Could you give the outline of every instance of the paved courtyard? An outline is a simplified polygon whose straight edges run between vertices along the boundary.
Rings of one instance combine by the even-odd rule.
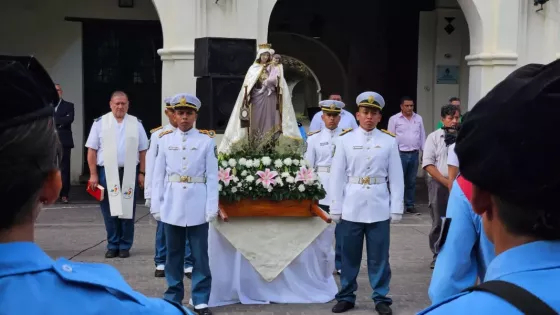
[[[154,246],[155,222],[149,214],[148,209],[141,205],[137,209],[135,240],[130,259],[105,259],[104,255],[106,247],[104,226],[99,206],[86,199],[80,203],[77,198],[73,198],[73,203],[66,205],[56,204],[45,209],[39,218],[36,230],[36,242],[54,258],[65,257],[77,261],[109,263],[118,269],[133,288],[148,296],[161,297],[166,287],[165,278],[153,278],[154,266],[153,262]],[[394,301],[393,308],[395,314],[414,314],[428,305],[427,289],[431,275],[429,267],[431,260],[431,253],[428,246],[427,237],[430,227],[430,220],[425,201],[419,200],[424,203],[418,206],[423,215],[417,216],[406,215],[401,223],[392,226],[391,235],[391,265],[392,269],[391,294]],[[254,305],[233,305],[214,309],[215,314],[281,315],[329,314],[334,302],[324,304],[290,304]],[[359,285],[357,307],[346,314],[373,314],[374,306],[370,299],[371,292],[366,271],[364,254],[362,269],[358,281]],[[185,278],[186,287],[191,283]],[[420,190],[419,195],[424,193]]]

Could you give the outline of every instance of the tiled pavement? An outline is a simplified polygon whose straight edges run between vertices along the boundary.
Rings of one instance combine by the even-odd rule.
[[[109,263],[118,268],[133,288],[149,296],[161,296],[166,287],[165,279],[153,277],[153,262],[155,223],[144,206],[138,207],[134,246],[129,259],[104,259],[105,243],[105,233],[102,217],[98,206],[79,196],[81,188],[75,187],[71,205],[58,204],[47,208],[41,215],[36,230],[36,239],[40,246],[46,250],[53,257],[72,257],[77,261],[100,262]],[[394,301],[393,308],[395,314],[413,314],[429,304],[427,290],[431,274],[429,267],[431,260],[431,253],[428,246],[427,237],[430,226],[430,220],[427,211],[424,186],[419,181],[420,216],[406,216],[401,223],[392,226],[391,235],[391,265],[392,269],[391,294]],[[214,314],[280,315],[292,315],[331,314],[330,310],[334,302],[324,304],[283,304],[261,305],[234,305],[214,309]],[[371,314],[375,313],[373,304],[370,299],[371,292],[366,272],[365,259],[358,280],[359,285],[357,307],[347,314]],[[185,284],[189,284],[187,278]]]

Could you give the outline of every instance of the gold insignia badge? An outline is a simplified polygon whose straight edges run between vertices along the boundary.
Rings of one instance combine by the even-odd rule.
[[[182,97],[180,100],[179,104],[183,106],[187,105],[187,102],[185,98],[186,97]]]
[[[375,100],[373,96],[370,95],[368,98],[368,103],[373,104]]]
[[[335,110],[336,109],[336,105],[337,104],[333,103],[332,104],[330,107],[331,110]]]

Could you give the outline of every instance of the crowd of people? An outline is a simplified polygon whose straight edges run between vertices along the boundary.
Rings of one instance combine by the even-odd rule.
[[[560,169],[549,149],[557,144],[555,119],[560,113],[560,60],[547,65],[527,65],[510,74],[461,118],[459,107],[451,103],[441,108],[442,127],[428,135],[424,142],[423,124],[413,109],[411,98],[403,98],[400,113],[390,118],[389,131],[377,129],[386,101],[377,92],[363,92],[357,98],[357,126],[340,129],[344,104],[339,99],[320,102],[323,128],[308,135],[305,158],[318,174],[328,194],[319,203],[336,223],[335,235],[337,264],[341,285],[332,312],[341,313],[352,309],[356,302],[357,277],[361,264],[364,238],[366,242],[367,270],[378,314],[392,314],[389,290],[391,271],[389,260],[390,224],[400,221],[404,212],[416,214],[412,176],[417,170],[422,151],[422,168],[428,173],[429,205],[433,223],[428,242],[434,255],[434,272],[429,292],[433,305],[419,314],[559,314],[560,299],[556,291],[560,278],[560,213],[556,207],[555,193],[560,187]],[[91,187],[105,186],[107,197],[101,203],[107,234],[107,258],[129,256],[134,233],[135,193],[143,186],[147,203],[158,223],[156,238],[156,276],[165,276],[168,284],[164,299],[148,298],[133,290],[111,266],[52,259],[34,243],[34,225],[43,205],[51,204],[60,198],[61,180],[59,168],[62,148],[57,134],[52,99],[46,88],[55,86],[40,67],[31,69],[16,61],[0,61],[0,91],[7,96],[5,110],[0,120],[0,195],[4,201],[0,224],[0,288],[2,294],[0,314],[103,314],[107,313],[192,314],[182,303],[185,295],[183,280],[185,274],[192,278],[191,304],[197,314],[212,314],[208,306],[212,280],[208,260],[208,225],[218,218],[218,164],[213,132],[193,128],[202,103],[193,95],[183,93],[170,97],[165,108],[171,123],[152,132],[150,143],[140,120],[128,113],[128,98],[124,92],[114,92],[109,103],[112,111],[94,121],[87,143]],[[539,128],[521,128],[528,117],[539,117]]]

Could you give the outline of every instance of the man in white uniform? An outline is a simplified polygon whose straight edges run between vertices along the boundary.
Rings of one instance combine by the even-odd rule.
[[[372,297],[376,305],[375,309],[380,314],[392,314],[391,308],[392,300],[388,297],[391,272],[389,261],[390,223],[401,221],[403,210],[404,183],[402,166],[395,136],[386,131],[375,129],[381,118],[381,111],[385,104],[383,97],[376,92],[364,92],[357,97],[358,112],[357,116],[360,126],[357,130],[345,130],[335,141],[335,149],[329,184],[330,207],[332,219],[340,224],[340,231],[342,235],[342,255],[341,288],[336,297],[338,303],[331,309],[335,313],[341,313],[352,309],[355,305],[357,285],[356,281],[362,260],[363,242],[365,236],[369,279],[373,292]]]
[[[352,128],[355,129],[358,127],[356,120],[353,114],[348,111],[343,109],[346,105],[342,102],[342,108],[340,114],[340,118],[339,127],[342,129]],[[319,131],[325,128],[325,123],[322,119],[322,112],[317,112],[313,117],[309,127],[309,132],[314,132]],[[329,100],[342,101],[341,95],[333,94],[329,96]]]
[[[169,124],[151,130],[150,145],[146,155],[146,169],[145,188],[144,192],[147,208],[151,207],[151,197],[153,170],[158,149],[158,140],[160,135],[166,131],[169,130],[175,131],[177,127],[174,116],[174,110],[170,103],[172,98],[166,98],[164,101],[166,105],[165,108],[165,113],[168,118]],[[154,260],[156,267],[154,275],[156,277],[165,277],[165,264],[167,252],[165,241],[166,243],[163,224],[159,221],[157,221],[157,225],[155,239],[155,253]],[[187,239],[185,247],[185,258],[184,271],[187,278],[191,278],[192,274],[192,265],[193,265],[190,253],[190,247]]]
[[[87,158],[90,174],[89,184],[92,189],[97,189],[98,184],[105,188],[105,197],[100,204],[105,224],[107,235],[107,247],[106,258],[113,258],[117,256],[124,258],[129,257],[134,237],[134,228],[135,198],[138,185],[143,188],[145,172],[145,155],[148,148],[148,138],[140,120],[133,116],[127,114],[129,103],[127,95],[123,92],[117,91],[112,94],[110,102],[111,112],[95,120],[85,145],[88,149]]]
[[[175,111],[174,116],[178,126],[175,131],[169,130],[160,134],[157,157],[154,170],[151,212],[156,220],[163,222],[168,254],[165,267],[166,279],[169,287],[165,293],[164,298],[180,304],[184,298],[183,269],[183,262],[185,254],[185,241],[190,241],[191,253],[194,263],[192,275],[192,303],[197,313],[203,315],[211,315],[208,305],[212,281],[208,259],[208,223],[216,219],[218,212],[218,173],[217,150],[214,140],[215,133],[211,131],[197,130],[194,126],[201,103],[196,97],[188,94],[178,94],[170,101]]]
[[[341,119],[340,113],[344,105],[342,102],[334,100],[327,100],[319,103],[322,111],[321,117],[325,127],[319,131],[309,132],[308,137],[305,158],[309,164],[317,173],[323,186],[327,193],[324,199],[320,200],[319,204],[323,210],[330,212],[329,183],[330,174],[332,159],[334,151],[334,140],[342,131],[338,126]],[[335,266],[336,270],[340,275],[341,263],[341,255],[340,257],[341,244],[338,224],[335,229]]]

